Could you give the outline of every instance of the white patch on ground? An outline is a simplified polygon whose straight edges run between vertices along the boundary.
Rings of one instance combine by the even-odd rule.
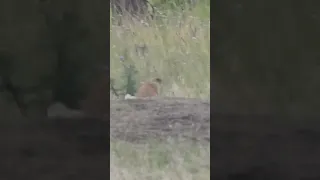
[[[132,99],[136,99],[138,98],[129,94],[126,94],[125,96],[125,100]]]

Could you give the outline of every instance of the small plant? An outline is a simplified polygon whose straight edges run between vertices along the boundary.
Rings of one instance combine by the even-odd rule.
[[[126,83],[125,87],[126,91],[125,95],[126,94],[134,95],[135,93],[137,88],[136,87],[136,81],[134,77],[136,73],[137,74],[138,71],[136,70],[134,65],[130,65],[128,66],[124,66],[124,71],[123,78],[125,78],[127,83]]]
[[[113,92],[117,97],[122,96],[124,97],[127,94],[134,95],[137,89],[136,76],[138,72],[133,64],[126,64],[126,63],[128,59],[128,55],[127,50],[125,50],[124,54],[125,55],[120,57],[120,60],[122,64],[123,68],[123,73],[120,78],[121,78],[124,83],[125,84],[121,87],[117,89],[114,86],[114,80],[111,85],[111,89]]]

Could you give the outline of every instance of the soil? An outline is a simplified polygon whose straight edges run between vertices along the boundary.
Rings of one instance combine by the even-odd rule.
[[[86,179],[105,179],[109,178],[108,168],[109,164],[109,133],[112,140],[118,141],[120,140],[135,143],[144,143],[152,139],[166,139],[170,137],[207,143],[210,141],[212,150],[211,156],[212,160],[211,170],[213,178],[218,180],[257,179],[320,179],[320,122],[318,117],[294,117],[288,118],[270,115],[237,114],[213,112],[210,111],[210,102],[197,99],[175,98],[153,98],[142,100],[125,100],[111,101],[110,114],[110,120],[107,107],[105,118],[50,118],[40,122],[31,123],[27,121],[16,123],[7,120],[2,116],[0,127],[0,152],[2,156],[1,162],[0,179],[75,179],[79,180]],[[210,122],[210,113],[214,119]]]
[[[138,142],[147,141],[151,139],[164,140],[170,138],[177,138],[187,140],[193,140],[210,142],[210,102],[197,99],[175,98],[150,98],[148,99],[138,99],[115,101],[111,101],[110,122],[110,133],[111,139],[116,139],[134,142]]]

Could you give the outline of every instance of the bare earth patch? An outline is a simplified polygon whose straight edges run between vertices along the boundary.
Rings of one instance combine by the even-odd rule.
[[[175,138],[210,142],[210,102],[197,99],[179,98],[158,98],[160,97],[146,100],[129,100],[111,101],[110,122],[110,133],[111,139],[115,139],[124,140],[132,142],[144,141],[150,139],[167,139],[171,137]]]
[[[144,180],[153,179],[170,179],[175,180],[182,179],[191,180],[193,179],[206,180],[210,179],[210,103],[199,99],[177,98],[162,98],[161,97],[143,100],[138,99],[115,101],[111,101],[110,128],[111,143],[110,146],[110,176],[112,180],[129,180],[140,179]]]

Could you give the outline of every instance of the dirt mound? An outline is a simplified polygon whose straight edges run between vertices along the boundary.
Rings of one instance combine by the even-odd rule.
[[[166,139],[170,137],[188,139],[210,141],[210,102],[197,99],[179,98],[158,98],[160,97],[146,100],[137,99],[133,100],[111,101],[110,108],[111,106],[110,117],[110,137],[112,138],[135,142],[151,138],[162,139]]]

